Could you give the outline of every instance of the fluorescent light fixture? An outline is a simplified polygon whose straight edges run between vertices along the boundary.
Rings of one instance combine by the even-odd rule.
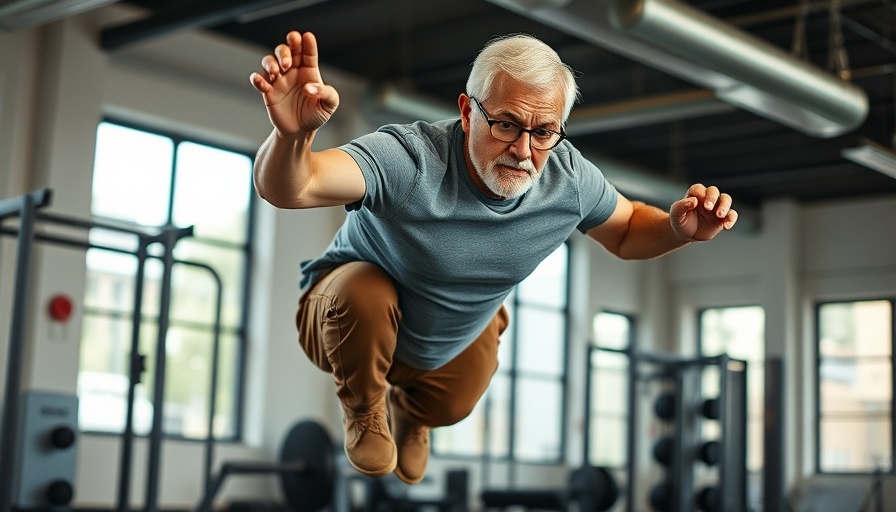
[[[866,140],[862,140],[860,145],[854,147],[841,149],[841,155],[846,159],[896,179],[896,151]]]

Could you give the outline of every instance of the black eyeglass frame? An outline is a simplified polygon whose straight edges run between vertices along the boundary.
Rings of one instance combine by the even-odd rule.
[[[512,121],[494,119],[486,112],[480,102],[474,96],[468,96],[477,106],[484,117],[486,122],[489,126],[489,132],[492,137],[501,142],[510,143],[516,142],[523,133],[529,133],[530,137],[530,146],[534,149],[542,151],[546,151],[551,150],[561,143],[568,136],[561,127],[560,132],[545,128],[541,128],[527,129]],[[494,135],[492,128],[497,123],[504,123],[516,126],[519,131],[516,137],[512,140],[503,140]],[[542,148],[536,147],[533,143],[535,140],[533,133],[538,131],[544,131],[558,136],[558,138],[550,147]]]

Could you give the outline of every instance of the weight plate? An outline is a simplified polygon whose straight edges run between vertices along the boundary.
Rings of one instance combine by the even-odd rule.
[[[296,423],[289,431],[282,445],[280,459],[282,463],[304,462],[307,466],[307,470],[300,473],[281,473],[281,485],[288,504],[294,512],[316,512],[331,505],[333,499],[336,480],[336,472],[335,455],[332,441],[326,429],[319,423],[307,420]]]
[[[580,504],[578,510],[582,512],[603,512],[608,510],[614,505],[618,498],[619,491],[615,480],[611,473],[605,467],[591,466],[583,466],[573,471],[570,475],[568,482],[568,496],[571,501],[576,501]]]

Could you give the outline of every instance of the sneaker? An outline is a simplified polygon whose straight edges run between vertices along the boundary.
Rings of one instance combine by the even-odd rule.
[[[390,389],[386,399],[391,428],[398,449],[398,459],[395,473],[401,480],[409,484],[416,484],[423,480],[427,466],[430,449],[429,436],[430,428],[418,423],[409,416],[404,411],[395,401],[393,393]]]
[[[385,407],[381,404],[373,409],[362,413],[356,413],[343,406],[343,419],[345,434],[345,452],[351,465],[362,474],[375,477],[385,475],[395,470],[397,462],[397,451],[387,423]]]

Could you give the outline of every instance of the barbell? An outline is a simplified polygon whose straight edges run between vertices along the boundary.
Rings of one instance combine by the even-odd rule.
[[[295,512],[318,512],[332,504],[337,475],[334,446],[329,434],[321,424],[306,419],[295,424],[288,432],[281,447],[279,462],[237,461],[224,462],[215,478],[210,482],[198,508],[198,512],[211,512],[213,501],[224,482],[229,476],[240,474],[244,475],[279,474],[282,490],[289,508]]]
[[[587,465],[574,470],[569,476],[566,487],[561,489],[527,490],[486,490],[482,492],[481,499],[485,508],[503,508],[518,506],[529,508],[561,511],[574,510],[581,512],[603,512],[609,510],[618,499],[619,491],[615,479],[605,467]]]

